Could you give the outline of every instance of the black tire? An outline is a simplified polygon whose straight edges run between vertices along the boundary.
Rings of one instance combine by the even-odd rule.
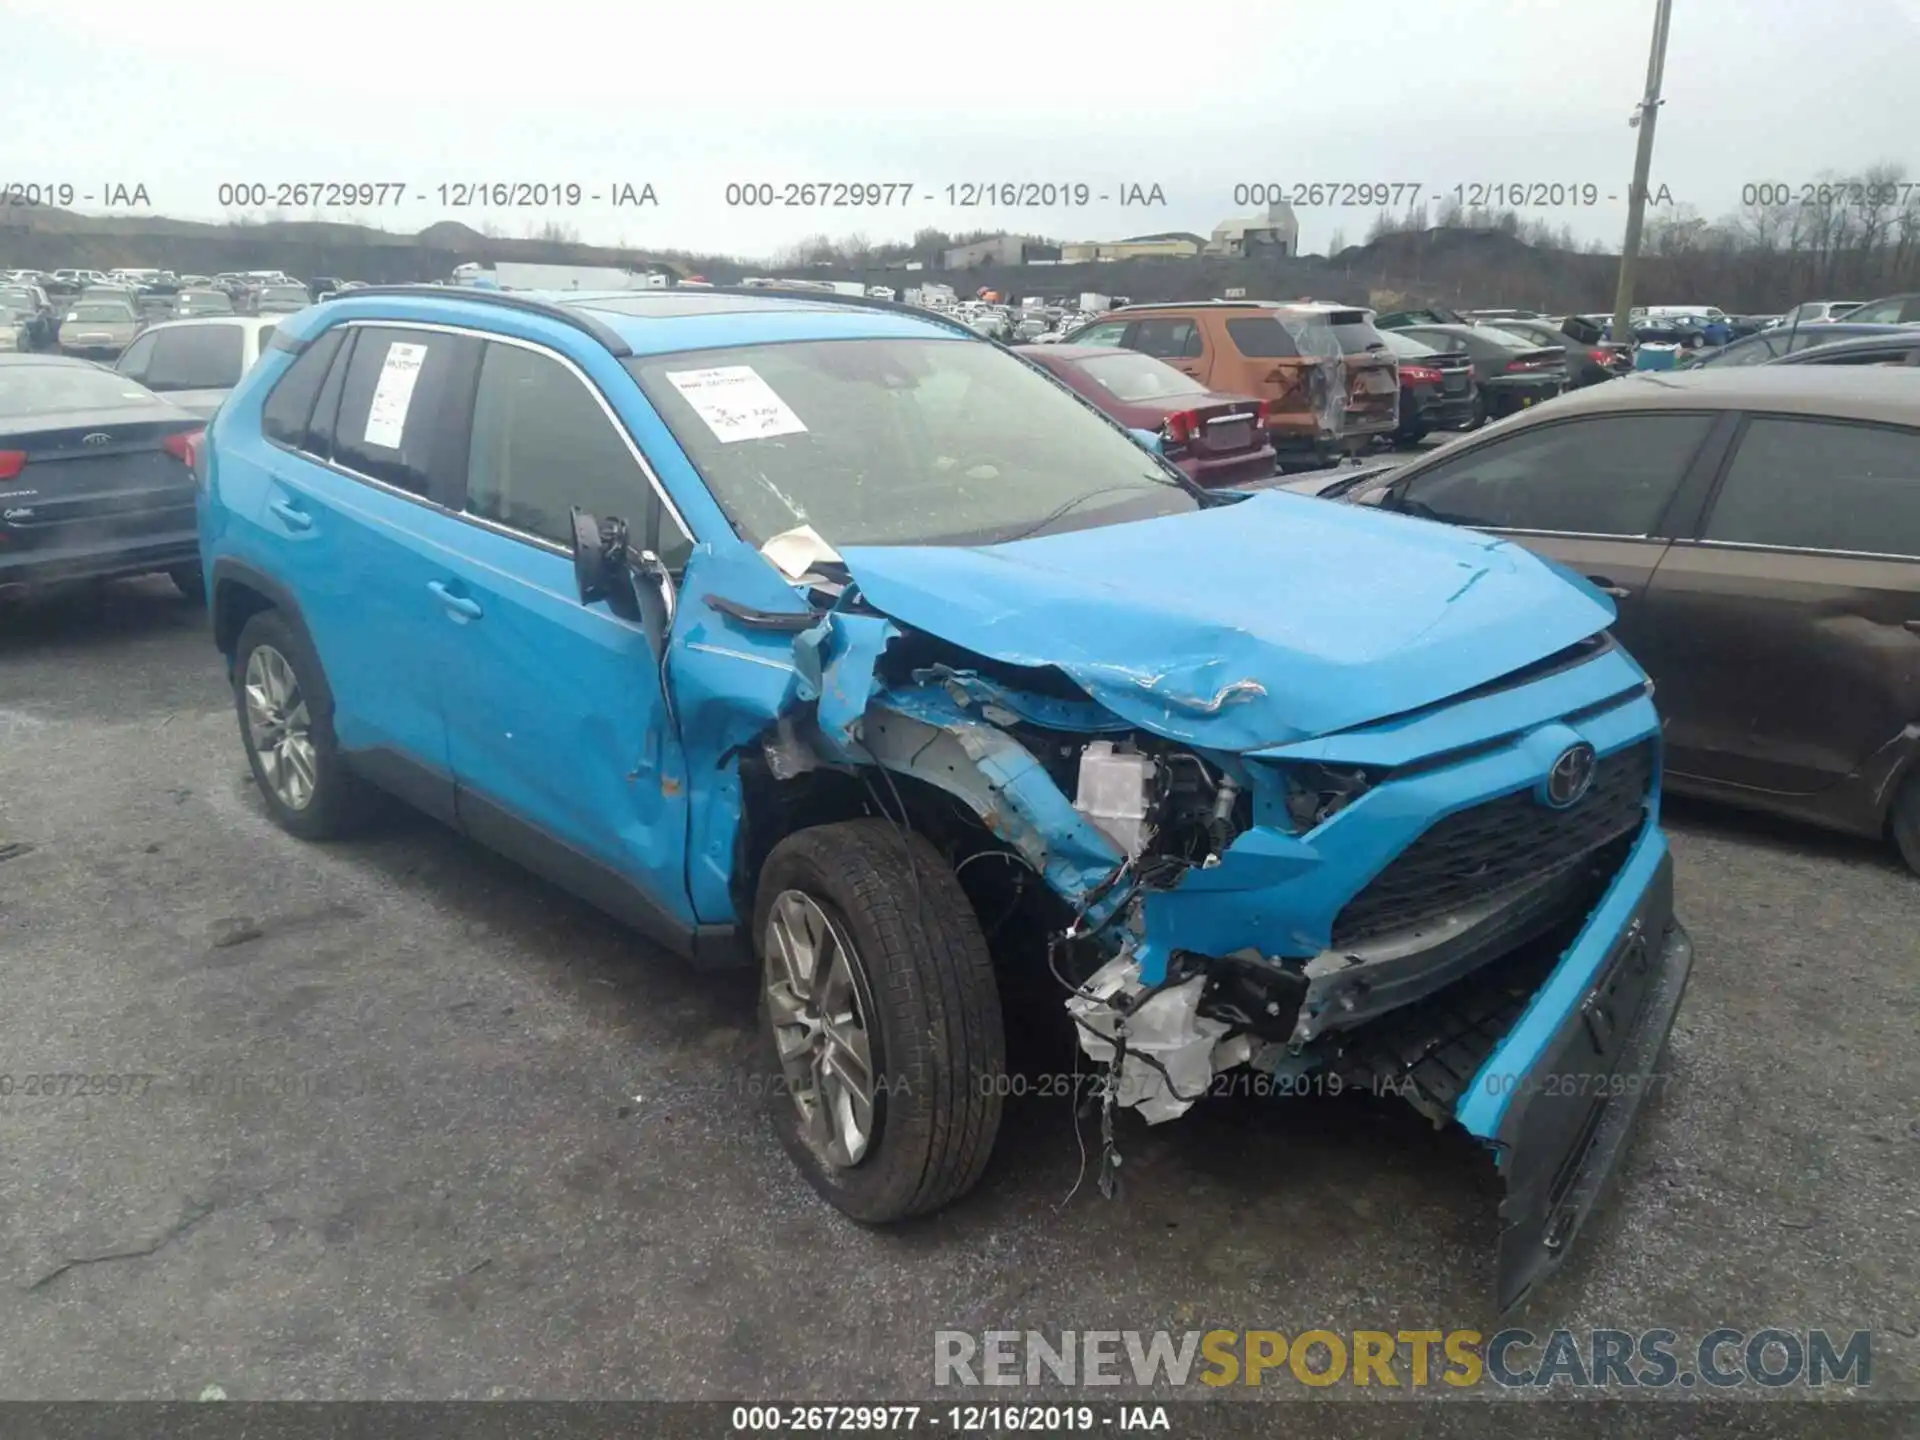
[[[1473,411],[1470,420],[1467,425],[1463,427],[1467,432],[1475,431],[1484,426],[1490,418],[1490,414],[1484,394],[1476,394]]]
[[[987,1164],[1001,1120],[1006,1071],[1005,1036],[999,991],[980,924],[950,865],[918,834],[906,840],[884,819],[860,819],[804,829],[783,839],[769,855],[757,885],[753,943],[759,964],[761,1045],[772,1125],[786,1151],[818,1194],[855,1221],[878,1225],[938,1210],[973,1188]],[[870,1141],[858,1163],[838,1168],[809,1144],[799,1107],[779,1061],[768,991],[767,932],[775,900],[792,889],[813,900],[851,942],[853,970],[876,1082]]]
[[[166,573],[184,599],[199,605],[206,604],[206,596],[203,570],[199,564],[175,566]]]
[[[1395,437],[1395,443],[1399,445],[1410,446],[1418,445],[1431,432],[1425,427],[1415,427],[1401,430]]]
[[[1901,856],[1911,870],[1920,876],[1920,768],[1916,768],[1907,778],[1895,798],[1890,815],[1889,828]]]
[[[332,728],[332,698],[321,665],[302,634],[277,611],[269,609],[253,615],[243,627],[236,643],[233,673],[233,687],[242,743],[259,792],[271,818],[283,829],[301,839],[319,841],[342,838],[360,830],[380,810],[380,796],[345,764]],[[307,707],[315,773],[311,799],[302,807],[294,808],[277,795],[256,749],[248,719],[245,678],[253,651],[269,646],[289,663]]]

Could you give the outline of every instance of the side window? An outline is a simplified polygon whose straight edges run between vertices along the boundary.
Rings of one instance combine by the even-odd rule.
[[[1773,342],[1760,336],[1727,347],[1714,361],[1716,366],[1750,366],[1764,363],[1775,357],[1776,349]]]
[[[1860,307],[1845,318],[1850,322],[1867,323],[1899,323],[1904,302],[1898,299],[1894,299]]]
[[[1816,354],[1805,363],[1828,365],[1906,365],[1914,363],[1915,352],[1881,348],[1854,352],[1826,355]]]
[[[139,336],[123,353],[114,368],[117,372],[134,380],[143,382],[158,337],[157,332]]]
[[[157,392],[228,389],[237,384],[242,374],[245,344],[241,326],[229,323],[189,325],[157,332],[157,343],[143,380],[148,388]]]
[[[1442,463],[1408,482],[1400,507],[1424,517],[1477,527],[1636,537],[1653,530],[1714,421],[1710,414],[1627,414],[1541,426],[1490,443],[1453,461]]]
[[[474,404],[468,469],[466,509],[471,513],[570,547],[572,540],[570,510],[577,505],[599,518],[622,517],[634,537],[658,553],[670,570],[682,568],[692,545],[671,520],[618,425],[586,382],[556,358],[517,346],[494,343],[485,347]]]
[[[316,400],[348,330],[342,325],[322,333],[294,362],[275,384],[263,408],[262,427],[267,438],[293,448],[312,449],[309,439],[309,425],[314,413]]]
[[[1732,460],[1702,534],[1707,540],[1809,549],[1920,556],[1920,431],[1811,419],[1759,418],[1750,423]]]
[[[1175,358],[1199,354],[1196,325],[1189,319],[1168,318],[1142,320],[1129,347],[1142,353],[1162,358]]]
[[[1128,324],[1126,321],[1114,321],[1090,326],[1074,334],[1067,343],[1091,346],[1119,346]]]
[[[277,327],[273,325],[264,325],[258,329],[255,340],[256,356],[256,363],[259,356],[268,353]]]
[[[401,327],[371,326],[361,328],[345,371],[333,435],[332,458],[343,467],[417,495],[428,495],[435,443],[447,430],[437,422],[447,401],[464,342],[458,336]]]

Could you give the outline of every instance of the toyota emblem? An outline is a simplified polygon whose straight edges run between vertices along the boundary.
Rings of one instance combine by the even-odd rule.
[[[1596,755],[1592,745],[1582,742],[1569,747],[1557,757],[1548,773],[1545,788],[1545,797],[1549,806],[1566,809],[1581,800],[1591,787],[1596,767]]]
[[[94,446],[104,445],[110,443],[112,437],[107,432],[94,432],[83,437],[82,444]]]

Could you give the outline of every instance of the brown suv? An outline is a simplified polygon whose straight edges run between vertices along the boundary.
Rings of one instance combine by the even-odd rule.
[[[1367,450],[1375,436],[1390,435],[1398,425],[1399,384],[1396,359],[1363,309],[1313,302],[1207,301],[1134,305],[1110,313],[1064,338],[1068,344],[1120,346],[1159,358],[1213,390],[1254,396],[1269,401],[1269,430],[1275,449],[1285,457],[1310,454],[1323,463],[1340,453]]]

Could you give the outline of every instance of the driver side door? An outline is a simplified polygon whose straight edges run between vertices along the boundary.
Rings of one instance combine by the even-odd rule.
[[[534,343],[495,337],[485,343],[470,408],[463,494],[448,500],[468,521],[465,541],[447,556],[439,594],[445,613],[445,712],[459,823],[465,831],[677,949],[694,923],[686,882],[687,774],[657,660],[640,626],[617,618],[604,602],[580,603],[571,553],[571,507],[627,522],[635,547],[654,549],[677,576],[692,546],[661,499],[636,446],[596,385],[573,359]]]

